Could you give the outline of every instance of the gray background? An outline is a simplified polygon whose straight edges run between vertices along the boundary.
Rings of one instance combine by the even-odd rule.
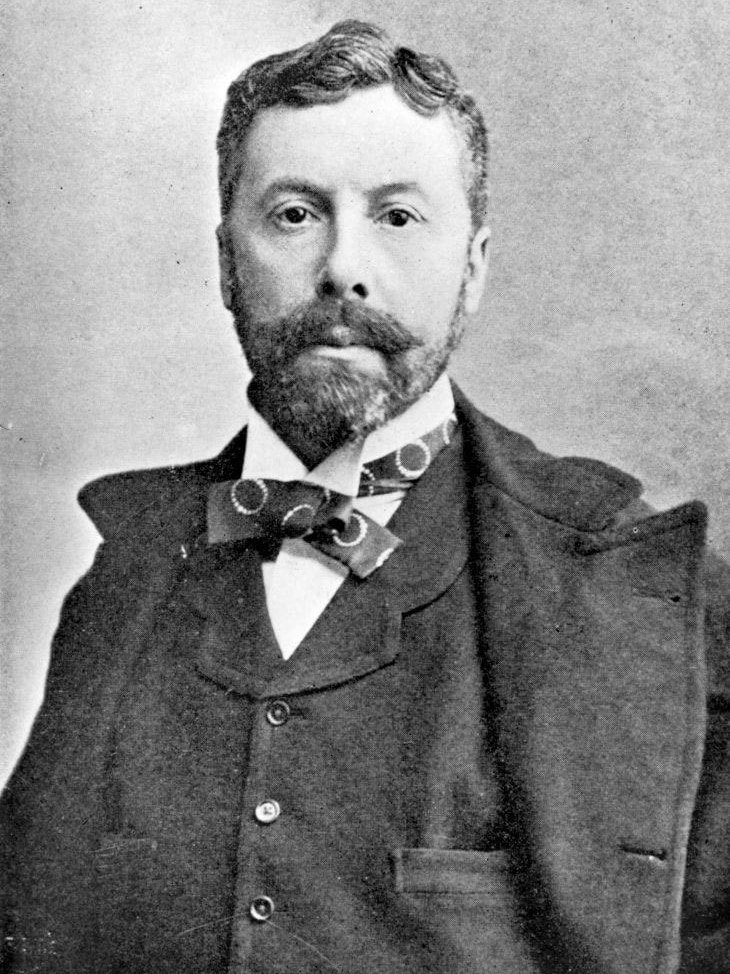
[[[728,15],[723,0],[608,0],[494,0],[490,4],[255,0],[64,0],[7,0],[3,7],[2,95],[7,123],[2,208],[8,242],[1,278],[4,311],[0,448],[2,452],[2,670],[0,775],[11,766],[39,702],[49,645],[63,594],[89,563],[98,537],[74,503],[79,486],[104,471],[189,460],[215,453],[244,420],[245,370],[218,294],[214,237],[217,209],[213,144],[227,82],[252,59],[311,39],[344,15],[377,20],[402,41],[446,56],[483,104],[493,138],[493,257],[488,293],[452,371],[481,407],[556,452],[591,454],[629,469],[644,480],[650,500],[662,506],[699,495],[711,506],[711,537],[719,551],[730,554],[728,399],[727,275],[728,211],[727,107]]]

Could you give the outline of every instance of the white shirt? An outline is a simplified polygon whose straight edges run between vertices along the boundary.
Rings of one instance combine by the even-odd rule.
[[[450,383],[444,373],[421,398],[404,412],[374,432],[362,444],[344,444],[310,471],[272,429],[255,409],[249,405],[248,429],[242,477],[249,479],[301,480],[319,485],[348,496],[357,496],[361,466],[394,451],[434,429],[451,415],[454,405]],[[285,539],[276,560],[263,561],[263,580],[271,623],[284,659],[290,657],[324,610],[348,574],[347,567],[316,549],[302,539]],[[355,506],[381,525],[387,524],[399,506],[406,492],[401,490],[382,495],[358,498]]]

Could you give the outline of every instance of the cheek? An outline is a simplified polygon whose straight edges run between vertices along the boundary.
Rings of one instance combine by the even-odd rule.
[[[399,294],[399,303],[408,317],[421,320],[427,330],[431,322],[437,329],[442,319],[450,320],[458,304],[464,273],[464,264],[456,259],[453,252],[411,258],[397,279]]]
[[[409,281],[411,286],[436,293],[447,292],[460,287],[466,263],[466,253],[458,244],[459,237],[455,234],[449,237],[445,236],[441,239],[424,241],[423,245],[416,247],[409,253],[400,255],[400,275],[404,281]]]
[[[238,249],[236,256],[236,276],[242,297],[251,313],[256,317],[264,319],[280,316],[310,297],[312,274],[310,263],[302,259],[301,254],[284,253],[279,249],[251,246]]]

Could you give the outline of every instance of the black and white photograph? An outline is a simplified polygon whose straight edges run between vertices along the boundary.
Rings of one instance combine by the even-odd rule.
[[[730,974],[730,446],[728,9],[719,1],[392,3],[343,0],[8,1],[0,13],[3,117],[0,404],[0,969],[20,974]]]

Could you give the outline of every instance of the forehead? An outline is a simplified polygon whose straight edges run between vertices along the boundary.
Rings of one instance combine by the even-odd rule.
[[[249,185],[260,186],[288,177],[316,178],[326,188],[373,189],[379,185],[411,183],[431,193],[440,188],[442,193],[463,197],[466,204],[463,170],[464,142],[445,110],[430,117],[422,116],[406,105],[389,85],[357,91],[338,103],[303,107],[278,106],[264,110],[255,119],[247,134],[241,150],[241,178]]]

